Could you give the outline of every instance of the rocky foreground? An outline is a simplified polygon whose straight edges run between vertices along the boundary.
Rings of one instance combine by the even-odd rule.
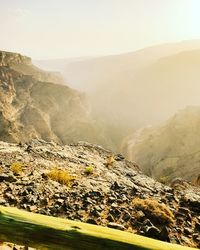
[[[114,155],[109,151],[98,146],[87,143],[80,142],[80,143],[62,146],[52,142],[47,143],[41,140],[33,140],[29,143],[21,144],[11,144],[0,141],[0,205],[9,206],[13,206],[33,212],[54,216],[57,216],[128,231],[169,242],[184,245],[196,247],[200,247],[200,189],[180,179],[174,180],[170,186],[166,186],[142,174],[136,164],[128,161],[121,155]],[[65,171],[66,182],[60,182],[54,178],[52,171]]]

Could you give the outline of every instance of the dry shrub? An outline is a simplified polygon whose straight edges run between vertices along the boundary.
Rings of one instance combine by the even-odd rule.
[[[194,181],[193,180],[194,185],[199,186],[200,186],[200,173]]]
[[[160,204],[157,200],[153,199],[143,199],[137,198],[133,200],[133,204],[136,209],[142,210],[145,214],[145,215],[149,216],[160,223],[168,223],[166,224],[174,223],[174,216],[173,214],[168,207],[164,204]]]
[[[23,165],[22,164],[18,162],[16,162],[12,163],[12,165],[10,167],[13,173],[17,175],[20,175],[23,171]]]
[[[158,181],[163,184],[165,184],[169,181],[169,177],[167,176],[161,176]]]
[[[94,173],[94,166],[90,165],[92,166],[88,166],[86,167],[84,173],[85,171],[85,174],[89,175]]]
[[[4,167],[0,166],[0,173],[1,175],[4,171],[3,172],[3,168]]]
[[[48,173],[48,177],[53,180],[59,182],[59,183],[64,185],[68,185],[68,186],[72,184],[72,183],[75,179],[75,177],[68,173],[69,172],[65,170],[61,170],[55,167],[56,168],[54,168]]]
[[[113,166],[113,165],[115,161],[114,157],[111,155],[107,157],[105,165],[106,167],[110,167]]]

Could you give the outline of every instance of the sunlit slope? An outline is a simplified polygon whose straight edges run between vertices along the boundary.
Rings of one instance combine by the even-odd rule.
[[[166,122],[157,127],[152,127],[141,130],[132,135],[126,141],[126,145],[125,150],[129,159],[135,159],[144,171],[157,178],[164,178],[169,180],[175,177],[181,177],[192,181],[192,180],[196,179],[199,174],[200,148],[200,107],[188,107],[185,109],[180,111]]]

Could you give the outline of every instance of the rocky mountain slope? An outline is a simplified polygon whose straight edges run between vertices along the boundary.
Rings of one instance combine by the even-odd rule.
[[[200,128],[200,106],[189,106],[179,112],[160,126],[141,129],[125,140],[124,150],[130,160],[136,160],[144,172],[158,179],[162,179],[168,181],[176,177],[181,177],[191,181],[196,179],[200,173],[200,169],[199,165],[200,159],[200,154],[199,150],[200,146],[200,136],[199,132]]]
[[[0,51],[0,67],[8,67],[20,73],[25,75],[29,75],[34,76],[37,80],[46,82],[63,83],[64,83],[62,77],[60,73],[54,72],[50,72],[42,70],[32,64],[32,61],[30,57],[24,56],[18,53],[9,52],[5,51]]]
[[[136,164],[128,161],[121,155],[113,153],[101,147],[87,143],[80,143],[61,146],[52,142],[45,142],[41,140],[35,140],[24,144],[11,144],[0,141],[0,204],[6,206],[13,206],[33,212],[55,216],[58,216],[119,229],[124,230],[162,240],[189,246],[200,247],[200,240],[199,236],[200,232],[200,189],[180,179],[172,182],[171,186],[166,186],[142,174]]]
[[[41,138],[45,140],[55,140],[63,143],[67,143],[79,140],[84,140],[99,143],[106,144],[106,140],[103,137],[95,122],[91,117],[89,113],[89,108],[85,96],[81,93],[70,88],[62,84],[63,82],[58,74],[51,73],[43,71],[32,65],[30,58],[15,53],[5,52],[0,52],[0,139],[6,141],[14,142],[25,141],[34,138]]]

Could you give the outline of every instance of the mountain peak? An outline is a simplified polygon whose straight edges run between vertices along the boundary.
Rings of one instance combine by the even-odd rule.
[[[26,56],[24,56],[18,53],[4,51],[0,51],[0,66],[9,66],[15,64],[24,64],[31,65],[32,63],[31,58]]]

